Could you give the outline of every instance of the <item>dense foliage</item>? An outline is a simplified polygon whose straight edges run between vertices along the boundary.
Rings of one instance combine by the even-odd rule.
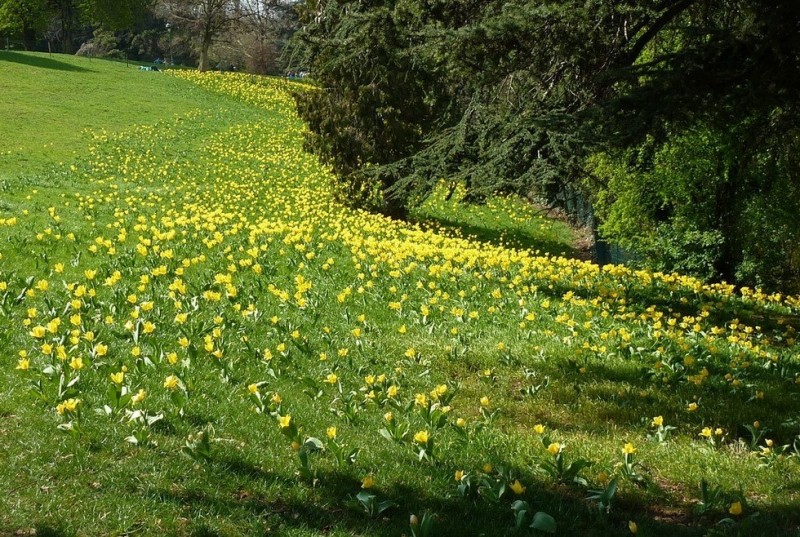
[[[300,96],[301,111],[312,127],[311,145],[335,167],[353,200],[353,190],[373,195],[376,186],[384,196],[380,202],[391,211],[420,201],[443,176],[464,182],[472,200],[503,189],[552,197],[568,184],[595,202],[605,235],[638,253],[639,259],[711,277],[770,285],[797,282],[797,225],[790,216],[798,208],[797,174],[800,74],[798,65],[800,6],[790,1],[742,0],[719,2],[696,0],[631,1],[558,1],[380,0],[376,1],[324,0],[310,4],[299,40],[307,46],[309,64],[323,91]]]

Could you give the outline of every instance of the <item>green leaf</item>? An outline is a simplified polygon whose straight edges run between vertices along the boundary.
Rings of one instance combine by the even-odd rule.
[[[550,515],[543,512],[536,512],[533,518],[533,521],[529,527],[546,533],[555,534],[556,532],[556,520]]]
[[[323,442],[319,439],[315,437],[310,437],[306,439],[303,445],[304,449],[309,452],[314,452],[323,450],[324,446]]]

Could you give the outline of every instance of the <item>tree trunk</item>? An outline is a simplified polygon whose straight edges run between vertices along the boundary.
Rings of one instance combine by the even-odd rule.
[[[62,52],[66,54],[71,54],[74,52],[73,47],[73,6],[71,0],[62,0],[61,7],[62,42]]]
[[[23,48],[27,51],[33,50],[35,46],[36,42],[36,33],[34,29],[30,27],[24,27],[22,33]]]
[[[726,180],[716,188],[716,222],[723,239],[719,257],[715,263],[715,269],[721,279],[730,282],[736,281],[736,270],[742,258],[742,248],[738,238],[739,228],[738,218],[740,209],[738,196],[740,179],[738,175],[739,171],[738,163],[734,161],[728,170]]]
[[[204,73],[208,68],[208,53],[211,43],[211,39],[209,34],[205,34],[201,46],[201,52],[199,66],[199,70]]]

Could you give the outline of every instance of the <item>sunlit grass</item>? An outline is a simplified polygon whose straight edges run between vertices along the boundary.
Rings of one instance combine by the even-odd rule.
[[[142,72],[137,65],[57,54],[10,52],[0,50],[0,78],[3,82],[0,104],[0,180],[10,174],[48,171],[54,163],[65,163],[84,156],[90,135],[87,131],[103,129],[113,132],[137,124],[151,124],[177,113],[184,113],[197,107],[203,94],[159,72]]]

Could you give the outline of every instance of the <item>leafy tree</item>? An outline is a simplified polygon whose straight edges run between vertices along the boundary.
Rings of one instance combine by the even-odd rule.
[[[101,26],[108,30],[116,30],[132,26],[135,21],[144,14],[151,2],[147,0],[0,0],[0,30],[22,35],[25,48],[30,50],[34,46],[36,33],[44,33],[61,40],[63,53],[71,53],[75,51],[75,34],[83,25]]]
[[[36,34],[44,30],[47,22],[47,14],[46,5],[39,0],[0,0],[0,32],[21,35],[24,49],[31,50],[35,46]]]
[[[544,0],[387,0],[377,1],[317,0],[307,3],[299,42],[304,44],[311,70],[323,90],[300,99],[301,112],[311,125],[310,144],[333,165],[347,188],[358,193],[380,190],[386,211],[390,200],[402,206],[422,199],[442,176],[463,180],[473,201],[495,191],[535,192],[552,198],[568,184],[596,202],[599,215],[610,219],[601,229],[632,246],[642,234],[623,220],[654,230],[648,248],[657,252],[655,236],[669,244],[677,261],[692,249],[709,254],[693,263],[697,271],[711,277],[766,282],[762,269],[749,264],[758,248],[745,249],[745,237],[774,232],[769,214],[796,210],[798,127],[800,123],[800,65],[796,60],[800,45],[800,4],[791,0]],[[787,231],[779,243],[788,244],[795,233]]]
[[[234,0],[166,0],[161,4],[166,13],[167,18],[196,38],[199,51],[199,71],[206,71],[209,67],[209,51],[214,42],[233,25],[242,19],[244,15],[242,3]]]

